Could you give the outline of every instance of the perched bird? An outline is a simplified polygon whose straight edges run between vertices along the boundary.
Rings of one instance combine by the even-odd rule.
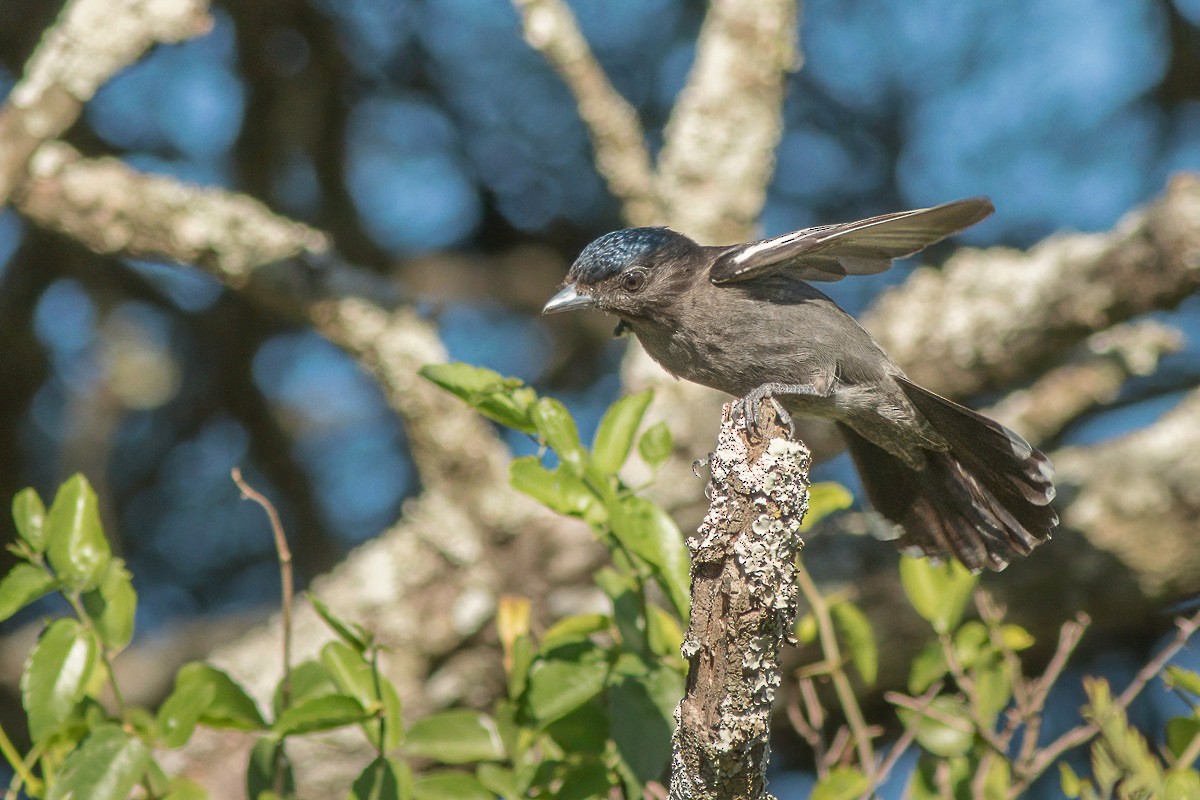
[[[893,259],[911,255],[988,216],[995,209],[987,199],[966,199],[930,208],[883,215],[851,223],[815,227],[764,240],[731,246],[703,246],[668,228],[632,228],[606,234],[586,247],[572,266],[561,289],[544,307],[543,314],[592,307],[619,317],[617,332],[632,331],[657,362],[676,376],[734,395],[749,431],[757,432],[759,403],[770,398],[787,425],[794,413],[834,420],[843,435],[874,509],[903,529],[897,543],[904,551],[957,559],[970,569],[1003,569],[1015,555],[1025,555],[1049,537],[1059,518],[1049,505],[1055,496],[1052,467],[1047,457],[1005,426],[915,384],[852,317],[806,281],[836,281],[848,275],[877,274],[889,268]]]

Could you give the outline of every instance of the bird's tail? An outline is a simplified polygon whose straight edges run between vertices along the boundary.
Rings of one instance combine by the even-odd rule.
[[[841,427],[869,498],[877,511],[903,528],[899,546],[937,557],[953,556],[970,569],[1003,569],[1014,556],[1029,554],[1035,546],[1049,538],[1059,519],[1050,504],[1055,495],[1052,466],[1046,456],[1003,425],[901,378],[899,383],[914,406],[950,446],[946,451],[926,450],[926,467],[918,472],[845,426]]]

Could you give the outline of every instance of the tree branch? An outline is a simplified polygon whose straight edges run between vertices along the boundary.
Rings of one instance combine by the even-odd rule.
[[[768,403],[763,405],[764,415],[771,414],[760,440],[749,441],[740,422],[727,405],[715,453],[711,458],[710,510],[695,536],[687,541],[692,557],[692,614],[681,652],[689,661],[686,695],[677,708],[670,796],[673,800],[753,800],[764,797],[772,703],[781,679],[778,658],[782,644],[791,640],[797,602],[796,557],[802,544],[798,531],[807,506],[809,452],[803,445],[790,441]]]

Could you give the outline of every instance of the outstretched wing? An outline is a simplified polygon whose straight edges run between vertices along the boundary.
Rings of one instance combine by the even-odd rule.
[[[714,284],[723,284],[747,280],[761,275],[783,271],[807,281],[836,281],[848,275],[874,274],[889,269],[893,259],[911,255],[985,218],[995,210],[987,198],[972,198],[955,201],[934,207],[887,214],[854,222],[810,228],[769,239],[731,247],[715,259],[709,276]]]

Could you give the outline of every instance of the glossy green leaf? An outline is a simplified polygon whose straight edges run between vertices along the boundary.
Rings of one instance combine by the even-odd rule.
[[[496,761],[504,758],[505,750],[495,722],[488,716],[480,712],[464,709],[456,709],[432,715],[417,721],[410,726],[405,737],[405,751],[411,755],[424,757],[446,764],[461,764],[485,761]]]
[[[531,411],[536,399],[536,394],[518,379],[505,377],[491,370],[461,363],[427,365],[419,371],[422,376],[459,397],[485,416],[499,423],[523,432],[531,434],[536,431],[531,418]]]
[[[613,619],[625,650],[633,652],[643,652],[648,646],[648,634],[641,596],[639,590],[640,582],[636,575],[617,571],[613,568],[606,567],[597,571],[594,576],[594,583],[611,599],[613,611]]]
[[[376,757],[363,771],[353,783],[350,793],[350,800],[406,800],[412,795],[412,777],[407,765],[382,757]]]
[[[160,706],[157,716],[157,729],[163,745],[169,748],[177,748],[182,746],[188,741],[206,709],[212,702],[216,693],[214,685],[210,683],[195,682],[181,684],[177,682],[175,689]]]
[[[20,682],[23,706],[27,715],[30,736],[34,743],[44,742],[67,717],[84,696],[90,680],[98,662],[98,653],[95,637],[76,620],[64,618],[53,621],[42,635],[27,661]]]
[[[878,672],[878,651],[872,627],[869,620],[861,610],[851,602],[843,600],[831,606],[830,611],[839,638],[845,645],[852,663],[864,683],[869,686],[874,685]]]
[[[596,470],[605,475],[616,474],[626,461],[633,446],[635,436],[653,396],[652,390],[647,390],[640,393],[622,397],[612,404],[602,417],[593,441],[592,456],[592,463]]]
[[[1194,717],[1176,717],[1169,720],[1165,728],[1165,737],[1167,746],[1170,752],[1177,758],[1183,754],[1200,733],[1200,719]]]
[[[690,603],[690,558],[681,533],[669,515],[658,505],[637,496],[628,496],[621,499],[614,509],[610,509],[612,530],[620,543],[650,566],[679,617],[688,619]]]
[[[810,529],[818,522],[836,512],[849,508],[853,503],[853,496],[845,487],[833,482],[821,482],[809,486],[808,510],[801,525],[801,530],[806,531]]]
[[[416,780],[413,787],[413,800],[495,800],[494,795],[473,775],[461,772],[444,771],[425,774]]]
[[[481,785],[505,800],[519,800],[525,796],[525,792],[518,781],[513,770],[491,763],[479,764],[476,770],[476,777]]]
[[[111,558],[97,588],[83,593],[81,600],[84,608],[103,644],[113,651],[119,651],[129,644],[133,634],[136,604],[136,593],[132,585],[131,577],[122,559]]]
[[[900,571],[902,584],[910,603],[920,616],[929,622],[939,634],[951,632],[959,624],[978,578],[955,560],[937,566],[926,558],[903,557],[900,562]]]
[[[674,711],[683,695],[685,678],[676,670],[651,663],[638,670],[639,674],[629,675],[608,689],[607,693],[612,737],[622,758],[641,782],[660,778],[671,756],[671,735],[674,729]]]
[[[582,446],[575,422],[566,408],[560,401],[552,398],[541,398],[532,409],[531,418],[538,432],[549,447],[553,450],[572,473],[580,476],[587,466],[588,460],[587,452]]]
[[[969,751],[974,741],[974,727],[966,703],[957,697],[939,696],[932,700],[929,707],[940,719],[935,719],[908,709],[899,709],[898,714],[907,726],[915,726],[917,742],[927,751],[937,756],[948,757],[963,755]]]
[[[643,461],[654,470],[659,469],[670,457],[673,451],[673,437],[665,421],[659,421],[647,429],[638,441],[638,452]]]
[[[393,683],[382,675],[376,676],[369,662],[354,649],[341,642],[329,642],[321,650],[321,660],[337,687],[344,693],[356,698],[363,708],[370,712],[383,711],[382,747],[385,752],[397,748],[403,738],[403,733],[400,700]],[[379,748],[381,731],[379,721],[372,718],[364,723],[364,732],[373,745]]]
[[[551,471],[544,467],[537,456],[523,456],[513,459],[509,467],[509,479],[513,488],[533,498],[558,513],[581,518],[593,524],[600,524],[607,518],[607,512],[594,494],[578,476],[562,465]]]
[[[306,592],[305,596],[321,618],[341,640],[352,647],[360,653],[366,651],[372,640],[371,633],[356,623],[344,620],[336,614],[313,592]]]
[[[1194,695],[1200,696],[1200,673],[1178,666],[1172,665],[1165,668],[1163,678],[1167,688],[1179,689]]]
[[[610,615],[599,613],[590,613],[569,616],[562,619],[550,626],[542,636],[538,646],[544,652],[566,643],[587,639],[593,635],[609,630],[613,624]]]
[[[988,630],[980,621],[971,620],[962,624],[954,634],[953,643],[956,657],[959,663],[964,669],[968,669],[976,664],[980,659],[988,656],[994,652]]]
[[[117,724],[109,724],[96,729],[73,751],[66,757],[46,796],[46,800],[127,800],[136,784],[145,773],[150,759],[149,749],[140,740],[128,734]]]
[[[31,551],[39,554],[44,552],[45,546],[44,524],[46,512],[43,502],[35,490],[31,488],[26,488],[15,494],[12,505],[12,513],[19,538],[28,545]]]
[[[0,622],[4,621],[29,604],[53,590],[57,581],[42,568],[28,563],[17,563],[0,581]]]
[[[271,728],[277,737],[331,730],[364,721],[372,716],[354,696],[339,694],[333,694],[306,698],[291,705],[282,712]]]
[[[609,666],[603,651],[593,647],[575,647],[572,659],[558,658],[549,659],[543,658],[535,661],[529,672],[528,683],[524,698],[526,711],[537,724],[543,725],[558,719],[587,702],[603,690],[608,676]]]
[[[200,724],[219,729],[262,730],[266,728],[266,723],[253,699],[226,672],[201,662],[191,662],[181,667],[176,676],[175,691],[194,686],[212,686],[213,698],[200,717]]]
[[[98,585],[107,568],[110,557],[110,547],[101,526],[96,495],[84,476],[76,474],[60,487],[45,520],[46,553],[50,564],[62,581],[76,590],[89,590]]]
[[[840,766],[830,771],[827,777],[816,785],[810,795],[810,800],[855,800],[870,789],[870,780],[858,769],[852,767]]]
[[[265,796],[273,795],[289,797],[295,793],[295,783],[292,765],[285,748],[284,742],[272,736],[264,736],[259,738],[252,748],[247,766],[246,780],[247,798],[251,800],[265,800]]]

